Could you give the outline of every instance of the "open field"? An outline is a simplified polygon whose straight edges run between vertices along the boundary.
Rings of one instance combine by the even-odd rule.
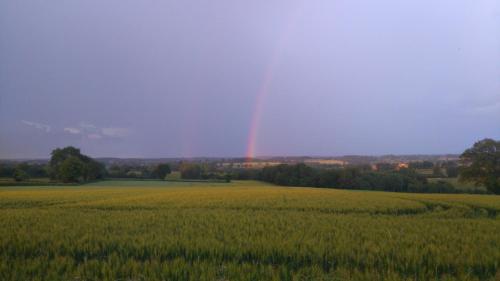
[[[75,187],[0,187],[0,280],[500,280],[500,196],[389,193],[310,188],[285,188],[254,182],[212,183],[198,183],[108,181]]]

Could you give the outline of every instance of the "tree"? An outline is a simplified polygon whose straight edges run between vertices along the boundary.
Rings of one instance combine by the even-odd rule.
[[[377,171],[383,172],[384,171],[392,171],[396,170],[396,165],[391,163],[387,163],[381,162],[383,163],[376,163]]]
[[[89,158],[84,164],[83,177],[85,181],[100,179],[102,179],[106,173],[106,171],[104,165],[94,160]]]
[[[66,182],[70,182],[82,180],[85,181],[93,180],[103,178],[105,174],[105,168],[103,164],[96,161],[90,157],[82,154],[79,149],[71,146],[63,148],[58,148],[52,151],[50,163],[50,178],[62,180]]]
[[[202,174],[202,170],[200,166],[201,165],[196,164],[184,163],[179,167],[181,174],[181,178],[184,179],[201,179]]]
[[[78,182],[83,177],[85,166],[84,164],[78,157],[74,156],[70,156],[63,161],[60,166],[59,171],[58,177],[65,182]]]
[[[9,177],[13,176],[13,175],[15,171],[15,166],[12,164],[0,164],[0,177]]]
[[[492,139],[484,139],[475,143],[472,148],[467,149],[460,157],[462,166],[460,170],[460,181],[471,181],[478,185],[484,185],[487,189],[489,191],[496,194],[500,194],[500,141],[496,141]]]
[[[80,150],[74,147],[70,146],[63,148],[57,148],[52,151],[51,155],[51,159],[49,163],[51,170],[51,177],[56,178],[58,173],[59,168],[64,161],[68,158],[73,156],[76,157],[80,158],[81,156]]]
[[[433,169],[433,173],[432,176],[435,177],[440,178],[444,176],[443,173],[442,169],[439,165],[435,165]]]
[[[434,163],[429,161],[417,161],[415,162],[410,162],[409,164],[409,168],[412,169],[431,169],[434,167]]]
[[[160,179],[165,179],[166,176],[171,173],[171,170],[169,165],[165,163],[161,164],[158,164],[153,172],[156,177]]]
[[[448,161],[443,164],[444,167],[446,172],[446,176],[450,178],[454,178],[458,177],[459,171],[458,167],[458,163],[454,161]]]
[[[14,180],[19,182],[20,181],[24,181],[29,179],[29,177],[28,173],[21,169],[17,168],[14,171],[13,176]]]

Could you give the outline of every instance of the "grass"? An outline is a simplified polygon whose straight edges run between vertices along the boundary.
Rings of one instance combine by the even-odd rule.
[[[50,181],[50,179],[48,178],[31,178],[22,182],[28,182],[45,183],[49,183]],[[16,183],[16,181],[11,177],[0,177],[0,183]]]
[[[18,182],[11,178],[0,177],[0,186],[8,187],[35,186],[75,186],[80,185],[93,186],[172,186],[170,185],[181,186],[192,185],[203,183],[229,183],[224,180],[207,179],[209,180],[189,180],[177,178],[169,178],[165,180],[155,179],[140,179],[128,178],[116,179],[118,178],[101,180],[89,183],[64,183],[60,181],[53,181],[48,178],[34,178],[27,180]]]
[[[332,189],[279,187],[256,182],[210,183],[190,183],[151,181],[106,181],[77,187],[0,187],[0,280],[497,280],[500,276],[500,197],[491,195],[412,194],[381,192],[356,192]]]
[[[181,173],[178,171],[173,171],[167,175],[166,179],[169,180],[179,180],[183,179],[181,177]]]
[[[102,181],[86,184],[83,186],[110,187],[129,187],[127,186],[136,187],[177,187],[210,186],[223,186],[228,184],[222,181],[218,182],[202,181],[184,181],[180,180],[176,181],[162,180],[141,180],[125,179],[123,180],[108,180]]]
[[[74,186],[79,184],[65,184],[61,182],[59,182],[53,181],[48,178],[31,178],[27,180],[19,181],[15,181],[13,178],[9,177],[0,177],[0,186],[32,186],[70,186],[68,185]]]
[[[51,180],[47,177],[41,177],[37,178],[31,178],[25,181],[45,182],[50,182]],[[11,177],[0,177],[0,182],[12,182],[15,180]]]

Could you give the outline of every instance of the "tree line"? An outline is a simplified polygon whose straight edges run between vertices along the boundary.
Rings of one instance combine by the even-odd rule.
[[[210,164],[205,164],[185,162],[177,163],[162,163],[151,165],[147,165],[113,164],[107,167],[102,163],[88,156],[81,153],[80,149],[70,146],[62,148],[57,148],[52,151],[50,161],[46,164],[34,163],[4,164],[0,165],[0,177],[11,177],[16,181],[25,181],[35,178],[49,178],[53,181],[68,183],[86,182],[108,178],[154,179],[159,179],[164,180],[174,169],[178,172],[181,180],[219,180],[230,181],[230,177],[227,173],[217,170],[215,166]]]
[[[82,153],[75,147],[58,148],[52,151],[50,162],[46,165],[37,163],[33,164],[23,163],[15,165],[4,164],[0,166],[0,177],[12,177],[17,181],[23,181],[32,178],[41,178],[48,177],[54,181],[67,182],[84,182],[108,178],[123,178],[164,179],[174,170],[180,174],[180,179],[208,180],[255,179],[286,186],[300,186],[323,187],[409,192],[434,192],[447,193],[462,192],[446,181],[439,181],[428,182],[427,177],[438,176],[443,170],[449,178],[459,176],[460,181],[466,181],[485,186],[489,193],[500,194],[500,141],[485,139],[477,142],[460,156],[460,167],[457,163],[449,162],[435,164],[431,162],[418,162],[410,163],[408,168],[394,169],[394,165],[378,165],[376,171],[372,170],[370,166],[359,166],[327,169],[308,166],[304,164],[289,165],[285,164],[271,167],[266,167],[260,170],[247,169],[228,171],[221,171],[212,163],[200,163],[186,162],[176,163],[173,168],[169,163],[162,163],[155,165],[112,165],[107,168],[101,163]],[[417,172],[420,169],[430,169],[434,169],[434,174],[425,176]],[[472,192],[480,192],[479,189]]]
[[[390,171],[386,172],[370,171],[357,167],[352,167],[340,169],[323,169],[313,168],[301,163],[300,164],[290,165],[285,164],[271,167],[266,167],[262,169],[261,173],[257,175],[258,179],[267,182],[287,186],[305,186],[331,188],[371,190],[401,192],[443,193],[452,193],[459,192],[450,183],[443,181],[429,182],[426,177],[421,175],[410,169],[402,169],[398,171]]]
[[[448,182],[439,180],[434,182],[428,181],[428,177],[417,172],[418,169],[436,169],[431,177],[436,175],[438,169],[446,169],[448,176],[457,176],[461,182],[472,182],[477,185],[485,186],[489,193],[500,194],[500,141],[485,139],[477,142],[460,156],[460,166],[456,163],[447,162],[438,166],[430,162],[410,163],[409,167],[397,170],[392,167],[382,165],[375,171],[366,166],[357,166],[342,168],[324,169],[311,167],[302,163],[293,165],[284,164],[270,167],[266,167],[261,170],[245,170],[235,171],[234,175],[235,179],[254,179],[285,186],[306,186],[317,187],[372,190],[403,192],[432,193],[461,193],[466,191],[457,189]],[[481,190],[476,189],[468,192],[485,193]]]
[[[143,179],[163,179],[172,172],[171,167],[168,163],[161,163],[156,165],[136,165],[124,164],[120,165],[116,164],[110,165],[107,169],[107,177],[112,178],[120,178]]]
[[[221,180],[230,181],[230,178],[228,174],[222,171],[217,170],[216,167],[210,164],[205,164],[190,162],[182,162],[180,163],[163,163],[155,165],[123,165],[113,164],[108,169],[108,177],[113,178],[130,178],[153,179],[164,179],[174,171],[179,173],[179,179],[186,180]]]

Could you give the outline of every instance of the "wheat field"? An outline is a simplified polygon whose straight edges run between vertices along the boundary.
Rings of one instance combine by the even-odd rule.
[[[0,280],[367,280],[500,280],[500,196],[486,195],[453,195],[350,191],[331,189],[278,187],[257,182],[209,183],[182,183],[131,181],[106,181],[77,187],[0,187]]]

